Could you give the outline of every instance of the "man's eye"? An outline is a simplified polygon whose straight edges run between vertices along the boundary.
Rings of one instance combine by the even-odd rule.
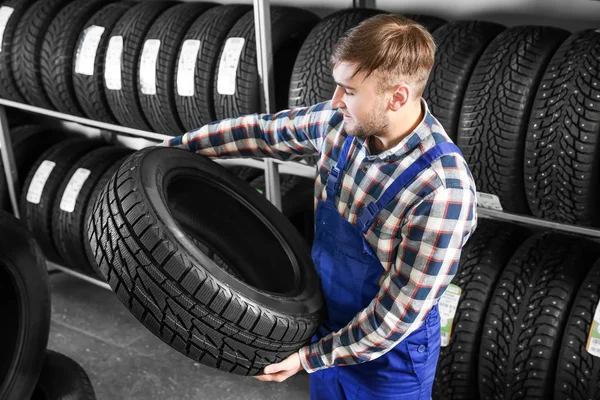
[[[351,96],[355,94],[346,90],[344,90],[344,92],[346,95],[350,95]]]

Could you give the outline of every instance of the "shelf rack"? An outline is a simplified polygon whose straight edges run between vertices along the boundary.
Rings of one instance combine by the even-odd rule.
[[[15,108],[87,126],[153,141],[160,142],[173,137],[168,135],[100,122],[7,100],[0,99],[0,151],[6,177],[11,203],[15,216],[19,217],[18,196],[20,183],[15,164],[5,107]],[[270,113],[274,110],[273,103],[273,61],[271,44],[270,17],[270,7],[269,0],[253,0],[257,46],[258,71],[262,86],[261,98],[264,112]],[[280,173],[312,178],[317,175],[314,167],[295,162],[287,162],[271,159],[262,160],[243,158],[234,159],[215,159],[215,161],[223,165],[249,166],[265,170],[266,188],[266,197],[281,210],[281,200],[279,182]],[[513,222],[582,235],[596,239],[600,238],[600,229],[584,227],[548,221],[532,217],[478,207],[478,217]],[[81,279],[110,290],[110,286],[102,281],[77,272],[71,269],[52,262],[47,262],[49,270],[59,270]],[[368,7],[373,6],[374,0],[353,0],[353,7]]]

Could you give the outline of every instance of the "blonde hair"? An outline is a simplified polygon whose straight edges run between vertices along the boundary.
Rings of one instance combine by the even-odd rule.
[[[413,98],[420,98],[422,94],[434,63],[436,45],[432,36],[423,26],[399,15],[391,14],[379,14],[367,19],[348,31],[337,43],[333,51],[330,63],[332,68],[342,62],[349,62],[357,65],[354,75],[364,71],[366,77],[374,73],[377,79],[379,92],[383,92],[404,80],[413,88]]]

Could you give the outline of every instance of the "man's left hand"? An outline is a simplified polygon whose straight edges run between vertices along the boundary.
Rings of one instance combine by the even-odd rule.
[[[264,375],[256,376],[254,377],[261,381],[269,381],[282,382],[295,374],[303,369],[302,364],[301,366],[300,358],[297,351],[289,356],[284,360],[278,363],[270,365],[264,368]]]

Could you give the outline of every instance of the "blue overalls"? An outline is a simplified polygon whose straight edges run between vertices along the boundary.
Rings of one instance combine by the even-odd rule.
[[[354,226],[338,213],[334,203],[353,138],[347,137],[336,165],[331,171],[326,186],[327,200],[318,202],[315,218],[317,229],[312,255],[317,271],[320,276],[328,313],[327,319],[314,336],[315,341],[344,327],[375,298],[379,290],[378,281],[384,270],[382,265],[364,235],[382,208],[408,183],[435,160],[446,154],[461,152],[453,143],[438,144],[415,161],[396,179],[375,203],[368,204]],[[436,304],[428,314],[422,325],[384,355],[374,360],[354,365],[328,368],[310,374],[310,387],[311,399],[333,400],[338,399],[392,399],[429,400],[440,349],[440,320]]]

